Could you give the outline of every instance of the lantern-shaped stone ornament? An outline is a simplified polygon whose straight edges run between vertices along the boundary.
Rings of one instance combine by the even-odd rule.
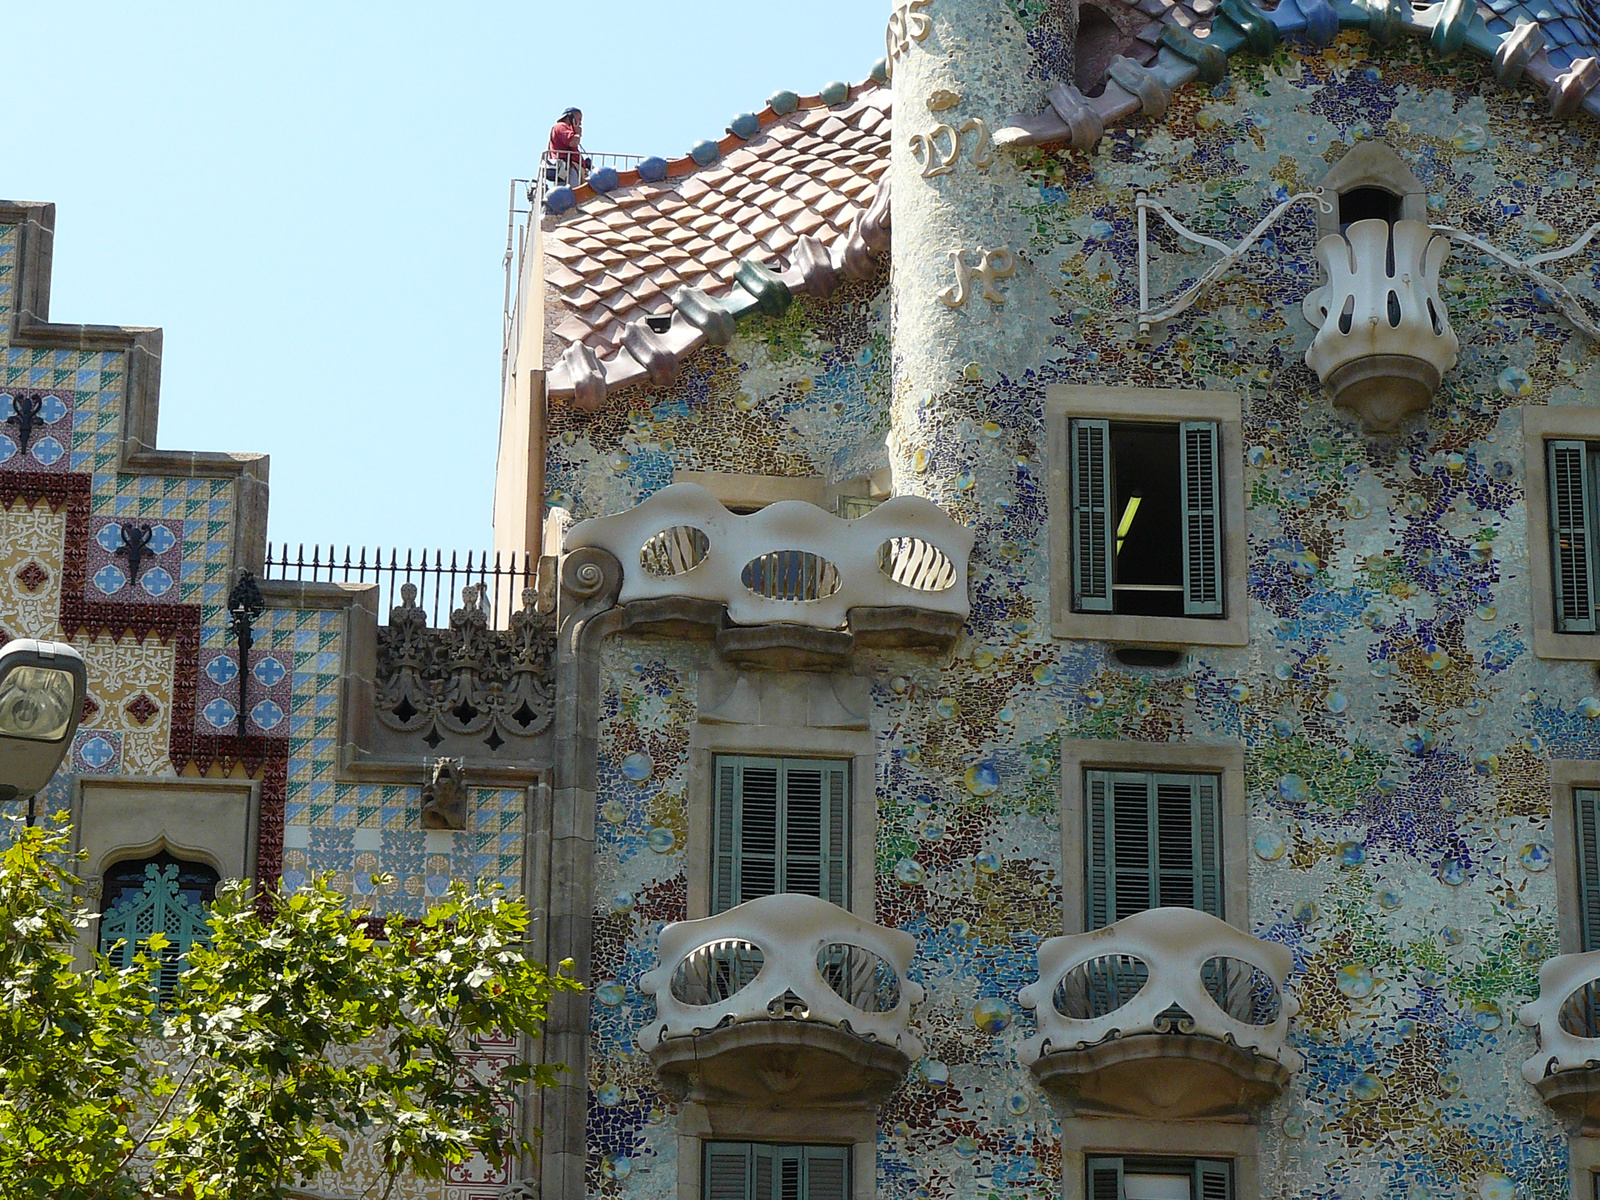
[[[1306,354],[1306,361],[1332,395],[1334,404],[1357,415],[1368,432],[1394,432],[1406,418],[1428,407],[1444,373],[1456,363],[1459,344],[1439,292],[1439,272],[1449,253],[1449,241],[1421,221],[1368,219],[1351,223],[1342,234],[1323,236],[1315,249],[1328,281],[1302,303],[1307,320],[1319,330]]]

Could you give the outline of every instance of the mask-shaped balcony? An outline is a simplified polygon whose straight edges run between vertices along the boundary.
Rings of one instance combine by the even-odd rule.
[[[1540,997],[1520,1008],[1519,1021],[1536,1032],[1539,1050],[1522,1065],[1523,1077],[1538,1091],[1546,1104],[1576,1131],[1587,1137],[1600,1134],[1600,951],[1560,956],[1547,960],[1539,970]]]
[[[1449,253],[1449,242],[1422,222],[1369,219],[1351,223],[1344,233],[1324,236],[1315,249],[1328,281],[1304,300],[1304,316],[1319,330],[1306,354],[1306,361],[1332,395],[1334,404],[1355,413],[1369,432],[1393,432],[1408,417],[1427,408],[1445,372],[1455,364],[1459,345],[1439,290],[1439,272]]]
[[[893,497],[858,519],[842,519],[801,500],[778,501],[748,515],[734,514],[699,484],[681,483],[662,489],[628,512],[579,522],[565,537],[566,550],[593,546],[610,552],[624,567],[619,602],[627,610],[627,628],[679,636],[714,636],[725,658],[750,665],[805,669],[838,667],[856,645],[949,648],[968,616],[967,567],[974,536],[931,502],[917,497]]]
[[[1302,1059],[1284,1043],[1289,1021],[1299,1006],[1282,988],[1293,961],[1287,948],[1251,937],[1205,912],[1169,906],[1140,912],[1097,931],[1048,939],[1039,949],[1040,978],[1019,993],[1020,1004],[1035,1011],[1039,1034],[1025,1042],[1022,1055],[1037,1079],[1076,1115],[1126,1116],[1155,1119],[1247,1119],[1281,1092]]]
[[[641,978],[641,990],[656,997],[657,1017],[637,1038],[670,1088],[699,1101],[793,1107],[874,1103],[901,1082],[924,1048],[907,1026],[911,1005],[922,1001],[922,988],[905,977],[916,944],[909,934],[868,923],[823,900],[803,894],[781,894],[754,899],[713,917],[665,925],[658,938],[660,965]]]

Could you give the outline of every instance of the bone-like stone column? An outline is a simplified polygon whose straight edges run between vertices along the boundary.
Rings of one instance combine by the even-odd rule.
[[[1014,457],[1027,441],[1042,451],[1042,437],[1012,429],[983,431],[989,412],[988,394],[1002,373],[1015,380],[1038,363],[1055,328],[1050,319],[1061,304],[1050,295],[1053,281],[1036,271],[1030,246],[1032,223],[1021,207],[1040,203],[1037,189],[1018,168],[1018,152],[995,150],[988,138],[1016,112],[1040,109],[1048,83],[1069,68],[1076,4],[1067,0],[1044,41],[1054,44],[1041,63],[1039,30],[1030,38],[1004,0],[895,0],[889,22],[894,108],[892,151],[895,366],[890,454],[897,494],[920,494],[938,502],[958,520],[982,528],[1015,489]]]

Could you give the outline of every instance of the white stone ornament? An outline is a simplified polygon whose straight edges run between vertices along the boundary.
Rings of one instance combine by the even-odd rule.
[[[1139,912],[1098,930],[1048,939],[1038,948],[1039,979],[1017,993],[1021,1006],[1034,1010],[1039,1033],[1022,1044],[1021,1059],[1030,1066],[1046,1054],[1095,1045],[1109,1038],[1171,1032],[1171,1021],[1161,1015],[1176,1003],[1192,1018],[1180,1024],[1179,1032],[1226,1041],[1276,1061],[1292,1072],[1300,1069],[1303,1059],[1285,1041],[1290,1020],[1298,1011],[1298,1004],[1283,988],[1294,961],[1288,948],[1249,936],[1208,913],[1190,908],[1162,907]],[[1058,1011],[1052,999],[1059,982],[1077,967],[1114,954],[1142,961],[1149,975],[1135,996],[1117,1008],[1091,1019],[1075,1019]],[[1282,1000],[1275,1019],[1266,1024],[1251,1024],[1224,1012],[1208,990],[1202,973],[1210,959],[1231,959],[1254,967],[1266,975]]]
[[[1319,241],[1315,251],[1329,282],[1306,297],[1302,307],[1307,320],[1319,330],[1304,358],[1332,394],[1335,405],[1355,413],[1369,432],[1392,432],[1410,415],[1426,409],[1443,376],[1456,362],[1459,345],[1439,290],[1439,273],[1450,252],[1450,240],[1421,222],[1369,220],[1352,223],[1343,234],[1330,234]]]
[[[666,1039],[686,1037],[731,1023],[770,1020],[776,1008],[797,1011],[786,999],[790,992],[800,1000],[800,1019],[838,1027],[896,1048],[914,1061],[923,1055],[922,1042],[907,1028],[911,1007],[923,1000],[923,988],[905,977],[917,944],[911,934],[871,924],[818,897],[790,893],[757,898],[710,918],[666,924],[658,938],[659,965],[640,979],[639,990],[655,998],[658,1017],[638,1033],[638,1045],[648,1053]],[[758,948],[762,961],[753,978],[718,1002],[690,1004],[674,993],[673,979],[681,964],[699,952],[737,945]],[[898,1002],[886,1011],[869,1011],[848,1003],[824,978],[817,959],[829,947],[863,948],[889,967],[897,977]]]
[[[993,286],[996,280],[1013,276],[1016,269],[1015,258],[1009,248],[1002,247],[997,249],[979,249],[971,252],[977,259],[977,266],[969,266],[967,260],[968,250],[958,249],[949,252],[956,275],[956,283],[937,292],[937,298],[948,307],[962,307],[973,294],[972,281],[976,278],[979,282],[978,292],[985,299],[997,304],[1005,304],[1006,297]]]
[[[673,597],[721,602],[735,626],[787,622],[823,629],[843,628],[852,607],[909,607],[964,617],[968,616],[967,571],[974,535],[926,498],[894,496],[858,519],[846,520],[802,500],[780,501],[747,516],[732,513],[708,490],[694,483],[670,484],[627,512],[580,522],[565,536],[566,551],[595,546],[614,555],[624,567],[619,603]]]
[[[1586,953],[1561,955],[1544,961],[1539,973],[1539,997],[1519,1009],[1519,1023],[1537,1033],[1538,1049],[1522,1066],[1523,1077],[1532,1085],[1537,1085],[1550,1074],[1581,1069],[1600,1062],[1600,1037],[1583,1036],[1564,1028],[1560,1018],[1562,1009],[1574,995],[1600,979],[1600,950]],[[1582,1011],[1583,1005],[1574,1005],[1574,1011]]]

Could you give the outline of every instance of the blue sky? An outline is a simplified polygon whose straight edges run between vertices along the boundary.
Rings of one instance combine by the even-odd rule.
[[[540,3],[526,4],[14,4],[0,22],[7,47],[8,147],[1,195],[57,203],[53,319],[164,327],[160,445],[171,449],[269,452],[271,456],[271,537],[276,541],[477,549],[488,546],[497,417],[508,179],[529,173],[556,113],[570,103],[585,109],[585,144],[597,151],[677,156],[780,88],[812,93],[831,78],[860,82],[881,52],[888,2],[861,0]]]

